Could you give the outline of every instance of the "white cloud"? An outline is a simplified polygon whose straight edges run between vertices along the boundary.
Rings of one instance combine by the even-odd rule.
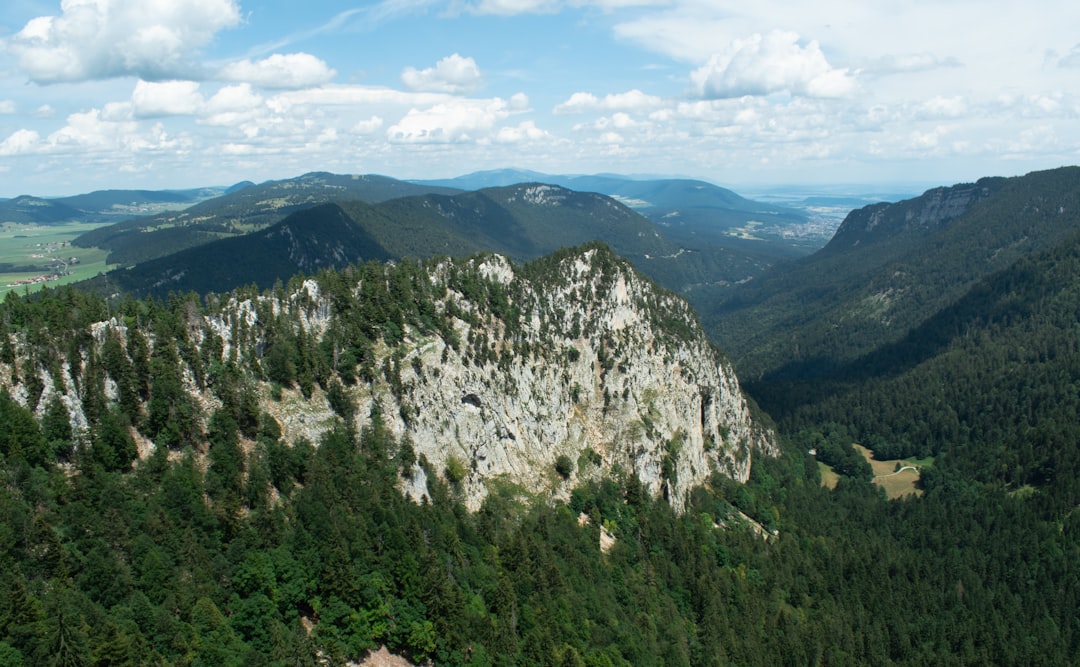
[[[231,63],[223,67],[218,75],[223,81],[246,82],[270,89],[297,89],[324,84],[332,80],[337,73],[322,60],[310,54],[309,53],[275,54],[259,61],[243,60]]]
[[[254,92],[250,84],[244,83],[238,85],[226,86],[217,91],[206,104],[206,112],[213,113],[247,111],[263,106],[263,98]]]
[[[512,106],[500,98],[488,100],[455,99],[423,110],[411,109],[399,122],[388,129],[387,136],[393,143],[454,143],[476,141],[488,136],[498,123],[513,113]]]
[[[618,112],[609,117],[601,117],[592,122],[575,125],[573,129],[578,131],[590,129],[603,131],[640,129],[648,127],[649,123],[636,120],[628,114],[622,112]]]
[[[438,61],[434,67],[418,70],[409,66],[402,72],[401,79],[408,88],[415,91],[430,91],[457,94],[469,93],[477,89],[482,84],[482,75],[474,59],[470,57],[462,57],[457,52]]]
[[[284,114],[301,107],[322,107],[376,105],[425,106],[437,104],[451,98],[444,94],[436,93],[407,92],[381,87],[337,85],[328,85],[320,87],[280,93],[269,99],[268,104],[273,111]]]
[[[12,100],[0,100],[0,115],[6,115],[15,114],[17,110],[17,104]]]
[[[964,99],[958,96],[946,97],[938,96],[924,102],[919,105],[917,113],[919,118],[929,119],[959,118],[968,112],[968,106]]]
[[[663,99],[647,94],[635,89],[624,93],[607,95],[601,99],[592,94],[585,92],[576,92],[566,101],[556,106],[553,111],[557,114],[581,113],[588,111],[599,111],[620,110],[643,111],[654,109],[663,105]]]
[[[38,133],[32,130],[20,129],[15,132],[0,143],[0,156],[10,156],[34,152],[40,141],[40,137]]]
[[[904,74],[925,72],[937,69],[961,67],[960,61],[954,57],[942,58],[926,52],[922,53],[894,54],[883,56],[867,62],[864,66],[860,66],[860,74],[874,75],[878,76],[896,74]]]
[[[201,110],[199,122],[208,125],[240,128],[248,138],[253,138],[260,133],[260,122],[268,113],[264,99],[253,91],[250,84],[245,83],[221,88],[209,99]]]
[[[663,6],[671,4],[671,0],[477,0],[465,5],[470,13],[483,15],[487,14],[505,16],[510,16],[524,14],[543,14],[556,13],[567,7],[595,7],[603,11],[608,12],[623,8],[653,6]]]
[[[69,115],[66,126],[48,136],[48,143],[55,148],[88,148],[117,149],[133,143],[132,138],[137,134],[138,126],[135,121],[114,121],[105,117],[101,110],[94,109]]]
[[[518,144],[522,143],[549,140],[551,135],[548,132],[537,127],[534,121],[525,121],[514,127],[504,127],[500,128],[495,137],[495,142],[503,144]]]
[[[136,117],[145,118],[185,115],[195,115],[206,103],[199,91],[199,83],[191,81],[148,82],[140,80],[136,85],[131,98],[133,110]]]
[[[236,0],[173,0],[169,2],[138,0],[63,0],[60,16],[42,16],[29,21],[23,29],[6,41],[5,46],[15,56],[22,71],[37,83],[70,82],[136,75],[146,81],[190,76],[195,68],[192,56],[221,30],[238,24],[241,18]]]
[[[746,39],[735,40],[725,51],[713,55],[706,64],[692,73],[691,78],[699,95],[707,99],[740,97],[746,95],[767,95],[780,92],[811,97],[843,97],[854,89],[854,80],[847,70],[830,67],[817,41],[812,41],[805,46],[800,45],[798,35],[792,32],[774,31],[766,35],[755,34]]]
[[[553,13],[559,11],[564,3],[559,0],[480,0],[468,6],[469,11],[475,14],[487,14],[505,16],[509,16],[521,14],[530,14]]]
[[[351,132],[362,135],[368,135],[373,134],[383,127],[384,122],[382,118],[378,116],[372,116],[368,119],[359,120],[353,127]]]
[[[43,104],[36,108],[32,113],[33,117],[44,119],[55,117],[56,111],[50,104]]]

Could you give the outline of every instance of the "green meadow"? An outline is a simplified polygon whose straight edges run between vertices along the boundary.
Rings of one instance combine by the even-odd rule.
[[[55,286],[78,281],[95,276],[111,268],[106,263],[107,251],[94,248],[89,249],[72,246],[71,241],[79,235],[108,223],[90,223],[76,222],[54,225],[39,225],[7,222],[0,224],[0,298],[13,290],[24,291],[36,291],[44,285]],[[27,285],[11,285],[19,281],[31,280],[36,277],[56,273],[57,260],[68,262],[69,275],[62,276],[57,280]],[[78,263],[70,263],[70,258],[76,258]]]

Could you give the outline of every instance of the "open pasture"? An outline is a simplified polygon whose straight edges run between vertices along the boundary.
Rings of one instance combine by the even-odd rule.
[[[35,291],[44,285],[55,286],[90,278],[110,268],[106,264],[107,251],[74,247],[70,242],[78,235],[103,225],[100,223],[70,223],[55,225],[36,225],[7,222],[0,224],[0,297],[12,291]],[[39,282],[28,282],[63,271],[65,265],[68,273],[55,280]]]

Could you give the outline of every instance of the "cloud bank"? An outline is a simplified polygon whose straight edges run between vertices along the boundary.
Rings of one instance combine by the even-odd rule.
[[[20,68],[34,82],[44,84],[106,79],[116,77],[135,76],[145,80],[187,78],[199,67],[192,56],[222,30],[240,23],[239,5],[233,0],[175,0],[168,2],[137,0],[63,0],[60,16],[41,16],[34,19],[7,41],[6,47],[16,58]]]

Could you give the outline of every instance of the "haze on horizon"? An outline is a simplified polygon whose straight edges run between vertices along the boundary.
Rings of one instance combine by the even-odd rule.
[[[1001,0],[900,5],[839,0],[743,3],[709,0],[397,0],[305,3],[193,0],[147,3],[136,0],[24,1],[0,6],[0,196],[72,194],[107,188],[180,188],[291,177],[309,171],[384,174],[399,178],[440,178],[510,166],[550,173],[642,173],[690,176],[733,188],[745,184],[952,183],[992,175],[1008,176],[1080,162],[1080,35],[1080,5],[1056,0],[1033,7]]]

